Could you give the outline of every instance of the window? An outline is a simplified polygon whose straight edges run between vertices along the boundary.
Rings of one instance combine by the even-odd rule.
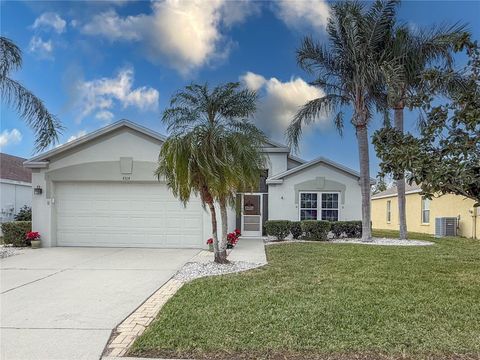
[[[300,193],[300,220],[318,220],[339,221],[339,206],[338,202],[339,198],[339,193]],[[317,201],[320,196],[321,202]]]
[[[300,220],[316,220],[318,215],[317,206],[317,193],[300,193]]]
[[[338,215],[338,193],[322,193],[322,210],[321,219],[323,220],[334,221],[338,221],[339,216]]]
[[[422,219],[422,223],[425,224],[429,224],[430,222],[430,200],[426,198],[422,198],[422,215],[421,213]]]
[[[391,200],[388,200],[386,204],[386,219],[387,223],[390,223],[391,221]]]

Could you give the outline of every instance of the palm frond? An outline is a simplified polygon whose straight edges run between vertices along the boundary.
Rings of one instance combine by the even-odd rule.
[[[9,39],[0,35],[0,77],[7,77],[9,73],[13,70],[18,70],[22,65],[22,56],[20,48],[16,45]]]
[[[27,89],[18,82],[7,77],[2,77],[0,81],[0,92],[2,99],[8,104],[16,108],[20,115],[34,131],[36,139],[35,144],[35,150],[40,151],[57,142],[63,128],[59,120],[47,110],[43,102]]]

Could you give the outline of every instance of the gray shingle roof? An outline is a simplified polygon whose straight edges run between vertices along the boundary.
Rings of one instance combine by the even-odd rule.
[[[397,194],[397,188],[396,186],[392,186],[392,187],[382,192],[376,194],[371,197],[373,199],[385,197],[390,196],[396,196]],[[421,190],[421,186],[415,183],[412,183],[412,185],[409,185],[407,181],[405,188],[405,192],[407,193],[412,192],[420,192]]]
[[[26,182],[31,184],[31,170],[23,167],[23,163],[26,159],[19,157],[3,153],[0,153],[0,178],[9,180]]]

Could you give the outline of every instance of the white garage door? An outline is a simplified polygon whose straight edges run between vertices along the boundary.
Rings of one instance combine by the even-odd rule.
[[[193,199],[185,208],[171,193],[165,185],[157,183],[149,184],[121,183],[57,183],[55,189],[55,202],[57,226],[57,246],[146,247],[202,247],[202,210],[199,200]]]

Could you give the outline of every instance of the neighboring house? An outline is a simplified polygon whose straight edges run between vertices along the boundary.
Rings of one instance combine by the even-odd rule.
[[[23,163],[27,159],[3,153],[0,153],[0,201],[1,205],[0,212],[0,223],[14,220],[14,216],[24,205],[31,206],[32,198],[31,170],[27,168],[24,168]]]
[[[33,229],[41,233],[44,246],[118,246],[147,247],[205,247],[205,240],[211,236],[210,213],[203,209],[198,198],[193,197],[185,207],[173,196],[167,186],[154,177],[159,151],[166,137],[127,120],[122,120],[28,160],[23,164],[33,170],[33,186],[42,190],[42,194],[35,194],[33,200]],[[246,194],[237,194],[237,207],[229,211],[229,230],[239,227],[244,236],[261,236],[264,223],[267,219],[282,219],[293,220],[308,219],[357,220],[361,218],[361,196],[357,172],[323,158],[308,162],[292,156],[288,147],[269,141],[262,150],[267,154],[269,165],[259,183],[258,192]]]
[[[406,184],[406,207],[407,225],[408,231],[432,234],[435,234],[435,218],[440,217],[458,217],[458,235],[471,238],[479,238],[480,234],[480,215],[479,208],[474,208],[474,201],[465,197],[451,194],[435,197],[430,200],[424,198],[421,194],[421,189],[419,185],[415,184],[410,185]],[[395,186],[387,190],[376,194],[372,196],[372,226],[376,229],[385,229],[398,230],[399,224],[398,211],[397,190]]]

